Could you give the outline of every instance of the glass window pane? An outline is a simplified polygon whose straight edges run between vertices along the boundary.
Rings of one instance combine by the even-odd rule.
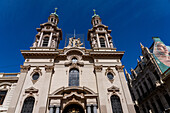
[[[76,69],[71,69],[69,73],[69,86],[79,86],[79,71]]]
[[[121,104],[120,99],[117,95],[112,95],[111,98],[111,102],[113,113],[123,113]]]
[[[22,109],[21,113],[32,113],[34,105],[35,99],[34,97],[29,97],[25,99]]]

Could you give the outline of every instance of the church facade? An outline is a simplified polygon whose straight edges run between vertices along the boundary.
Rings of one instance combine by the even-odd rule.
[[[59,21],[56,11],[50,15],[47,23],[40,24],[40,28],[37,28],[38,33],[37,33],[35,42],[34,42],[32,47],[30,47],[30,50],[21,50],[22,55],[25,59],[25,61],[21,67],[20,73],[1,73],[0,76],[0,103],[0,112],[5,113],[135,113],[134,107],[126,81],[125,76],[123,70],[124,67],[121,62],[121,58],[123,57],[124,53],[123,51],[117,51],[112,42],[111,32],[108,28],[108,26],[103,25],[100,16],[95,13],[92,17],[91,24],[92,22],[93,27],[88,30],[88,35],[87,39],[90,43],[92,49],[86,49],[85,47],[81,47],[83,43],[80,40],[80,38],[74,37],[70,37],[68,45],[62,49],[58,49],[59,44],[62,39],[62,31],[57,25]]]

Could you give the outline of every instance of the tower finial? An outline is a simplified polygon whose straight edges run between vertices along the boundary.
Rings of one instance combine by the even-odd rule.
[[[55,14],[58,8],[55,8],[55,12],[54,12]]]
[[[96,14],[96,10],[94,9],[93,8],[94,14],[95,15]]]

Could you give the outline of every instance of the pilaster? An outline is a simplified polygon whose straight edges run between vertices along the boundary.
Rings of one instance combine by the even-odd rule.
[[[13,96],[9,107],[7,113],[15,113],[16,107],[18,103],[19,97],[21,96],[21,92],[23,87],[24,81],[25,83],[26,76],[28,72],[30,69],[30,65],[26,66],[22,66],[21,64],[21,70],[19,71],[21,71],[19,79],[15,89],[14,94]]]

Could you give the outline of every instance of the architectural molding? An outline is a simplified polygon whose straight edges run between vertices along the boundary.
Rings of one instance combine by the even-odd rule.
[[[110,92],[119,92],[119,88],[113,85],[113,86],[107,89],[109,93]]]
[[[116,70],[119,72],[123,72],[124,66],[125,65],[119,66],[116,65]]]
[[[54,70],[54,66],[49,66],[45,65],[45,71],[48,72],[52,72],[53,74]]]
[[[30,94],[34,93],[38,93],[39,90],[33,87],[29,87],[31,88],[25,89],[25,93],[30,93]]]
[[[25,73],[29,71],[31,66],[30,65],[26,66],[21,65],[20,67],[21,69],[20,68],[21,73]]]
[[[101,72],[102,71],[102,67],[104,66],[100,65],[98,66],[94,66],[95,71],[97,72]]]

